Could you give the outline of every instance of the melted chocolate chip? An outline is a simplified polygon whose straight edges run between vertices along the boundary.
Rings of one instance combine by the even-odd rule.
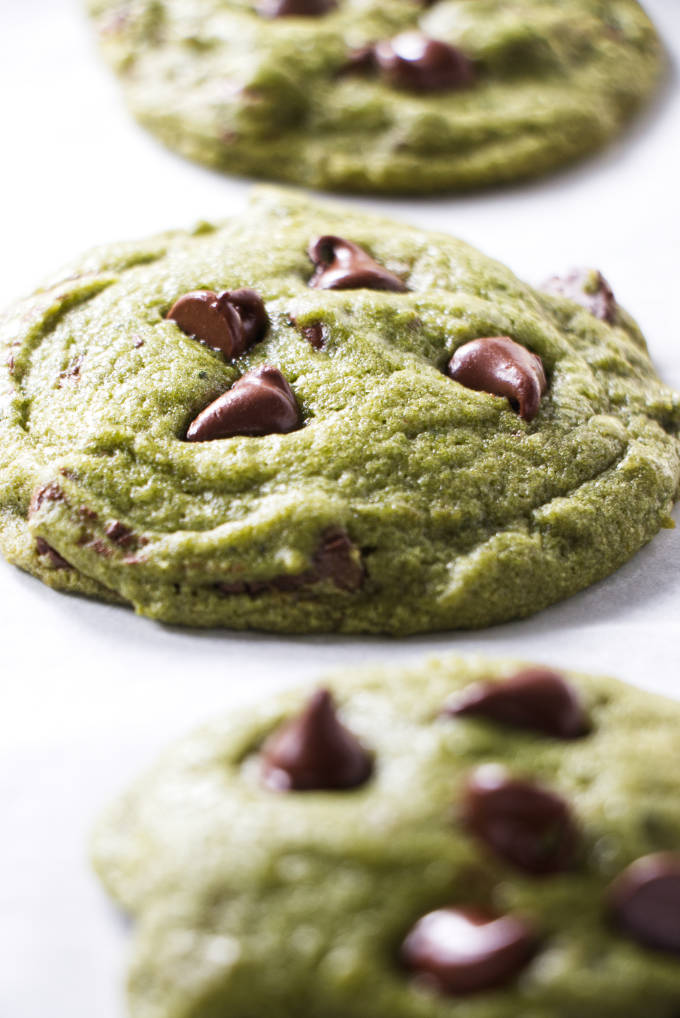
[[[650,855],[639,859],[628,867],[617,879],[610,888],[609,899],[614,920],[619,928],[634,940],[648,947],[680,955],[680,853],[667,852]]]
[[[616,319],[617,305],[612,289],[599,271],[586,268],[579,268],[573,270],[564,277],[555,276],[544,283],[542,289],[549,294],[568,298],[579,304],[596,317],[611,324]]]
[[[317,322],[302,329],[302,334],[314,349],[320,350],[324,348],[325,343],[324,339],[323,328],[321,324]]]
[[[508,398],[524,420],[531,421],[538,412],[542,395],[548,387],[541,358],[507,336],[476,339],[463,345],[456,350],[448,365],[447,372],[451,378],[468,388]]]
[[[314,555],[314,572],[318,580],[330,579],[338,588],[350,592],[358,590],[362,586],[365,576],[365,571],[356,547],[345,530],[338,527],[331,527],[326,530]]]
[[[257,7],[258,13],[265,17],[272,18],[295,16],[300,17],[316,17],[325,15],[337,6],[336,0],[264,0]]]
[[[186,440],[196,442],[235,436],[259,436],[274,433],[287,433],[301,427],[301,417],[297,402],[288,382],[277,368],[266,365],[247,372],[228,390],[202,411],[189,427]]]
[[[590,728],[583,706],[576,691],[560,674],[544,668],[527,668],[506,679],[498,681],[485,681],[477,683],[450,698],[444,708],[443,713],[450,716],[479,716],[512,726],[544,733],[563,739],[575,739],[587,733]]]
[[[56,483],[52,482],[42,487],[35,490],[33,494],[30,503],[28,516],[31,516],[38,512],[45,503],[63,501],[65,498],[63,491]]]
[[[400,292],[405,292],[407,288],[402,280],[379,264],[365,251],[357,245],[340,237],[329,235],[325,235],[314,241],[308,249],[309,256],[315,266],[315,271],[309,282],[310,287],[322,289],[349,289],[362,288]]]
[[[233,291],[224,291],[219,294],[209,291],[192,291],[181,296],[173,305],[166,317],[176,322],[183,332],[203,342],[211,348],[221,351],[227,359],[238,357],[250,346],[261,339],[269,324],[263,301],[255,291],[250,289],[240,289]]]
[[[59,570],[72,569],[71,564],[66,560],[50,545],[42,538],[36,539],[36,550],[38,555],[42,557],[47,557],[54,568]]]
[[[105,532],[107,537],[115,543],[124,548],[127,548],[136,543],[136,536],[132,530],[120,521],[116,520],[110,523],[106,528]]]
[[[313,557],[311,568],[297,574],[279,576],[263,581],[240,581],[229,584],[224,583],[216,585],[221,594],[230,595],[246,594],[252,597],[277,591],[282,592],[291,592],[311,586],[324,580],[330,580],[339,589],[349,592],[354,592],[362,586],[365,576],[365,571],[356,546],[345,531],[338,527],[329,527],[324,533]]]
[[[321,689],[312,696],[302,714],[283,726],[268,739],[262,749],[263,782],[274,791],[336,790],[354,788],[366,782],[372,773],[372,760],[357,738],[338,719],[332,696],[327,690]]]
[[[462,51],[442,41],[431,38],[417,31],[407,31],[392,39],[379,42],[374,46],[375,60],[380,70],[390,84],[398,88],[414,91],[442,91],[463,88],[471,85],[475,79],[474,64]]]
[[[542,875],[564,871],[570,867],[574,859],[578,836],[569,808],[559,796],[535,784],[509,777],[503,768],[495,765],[485,765],[475,770],[468,780],[464,793],[462,811],[463,822],[469,831],[479,838],[497,855],[518,868],[535,875]]]
[[[402,945],[402,958],[409,969],[433,984],[441,992],[456,995],[467,995],[507,984],[523,969],[535,952],[536,936],[531,926],[522,919],[511,916],[495,917],[477,908],[464,907],[439,909],[424,916],[412,928]]]

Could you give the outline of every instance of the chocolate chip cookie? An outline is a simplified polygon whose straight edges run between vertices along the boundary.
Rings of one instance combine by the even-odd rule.
[[[680,779],[673,764],[680,738],[680,706],[615,682],[514,663],[448,660],[422,666],[354,674],[217,721],[175,747],[108,812],[96,831],[93,860],[110,893],[136,920],[129,989],[131,1018],[213,1018],[217,1015],[346,1018],[574,1018],[675,1018],[680,992]]]
[[[139,613],[171,623],[306,632],[412,632],[454,627],[476,627],[527,615],[611,573],[667,523],[680,478],[680,398],[657,379],[640,332],[598,272],[574,272],[538,291],[462,242],[265,188],[242,216],[222,224],[93,252],[9,312],[0,327],[3,361],[0,377],[0,545],[8,558],[53,586],[130,603]]]
[[[600,147],[617,133],[656,87],[665,61],[656,31],[635,0],[445,0],[170,0],[88,0],[104,52],[123,82],[126,99],[134,115],[170,147],[195,160],[232,172],[326,188],[352,191],[418,193],[468,188],[538,175]]]

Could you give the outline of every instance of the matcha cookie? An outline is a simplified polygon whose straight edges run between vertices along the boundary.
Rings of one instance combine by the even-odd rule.
[[[606,679],[592,679],[509,663],[451,660],[403,670],[369,671],[331,681],[330,686],[267,703],[214,723],[173,748],[110,810],[97,829],[94,845],[95,866],[111,894],[137,920],[128,991],[131,1018],[297,1018],[575,1018],[676,1018],[680,994],[680,778],[674,765],[680,734],[680,705]]]
[[[172,623],[285,631],[408,632],[484,625],[528,615],[610,573],[667,524],[680,477],[680,397],[657,380],[641,334],[596,272],[581,272],[534,291],[497,263],[457,240],[264,189],[241,218],[93,252],[12,310],[0,326],[4,354],[0,377],[0,544],[7,558],[56,587],[126,602],[145,615]]]
[[[332,189],[365,192],[421,193],[469,188],[539,175],[595,150],[615,136],[656,87],[666,61],[655,30],[635,0],[445,0],[133,0],[88,0],[105,54],[121,78],[131,112],[171,148],[192,159],[231,172]]]

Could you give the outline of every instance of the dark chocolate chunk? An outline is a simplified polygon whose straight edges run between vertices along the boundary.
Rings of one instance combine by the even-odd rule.
[[[240,435],[245,436],[259,436],[274,433],[285,433],[298,429],[301,425],[301,417],[298,405],[290,386],[278,368],[266,365],[246,373],[228,390],[202,411],[189,427],[187,434],[187,441],[197,442]]]
[[[502,767],[493,764],[478,767],[470,777],[465,788],[462,807],[462,820],[468,830],[483,841],[494,853],[518,868],[535,875],[551,874],[569,869],[573,862],[578,841],[578,834],[569,809],[563,799],[539,785],[510,777]]]
[[[470,907],[450,907],[431,912],[419,920],[410,931],[402,946],[402,959],[409,969],[433,984],[440,992],[455,995],[467,995],[507,984],[524,968],[535,952],[537,939],[533,928],[524,920],[510,915],[495,917],[479,909]]]
[[[568,298],[582,306],[597,318],[610,323],[615,320],[617,309],[617,304],[612,290],[605,278],[598,270],[586,268],[576,268],[563,277],[556,276],[549,279],[543,284],[542,289],[549,294]]]
[[[261,339],[269,324],[263,301],[255,291],[250,289],[240,289],[233,291],[224,291],[219,294],[209,291],[195,291],[184,294],[173,305],[166,317],[176,322],[183,332],[222,352],[227,359],[238,357],[250,346]]]
[[[336,0],[262,0],[257,7],[258,13],[265,17],[272,18],[295,16],[300,17],[316,17],[325,15],[337,6]]]
[[[339,721],[331,694],[328,690],[320,689],[313,695],[300,716],[285,724],[268,739],[262,749],[263,782],[274,791],[336,790],[354,788],[366,782],[372,773],[372,760],[357,738]]]
[[[479,716],[515,727],[540,732],[563,739],[574,739],[588,733],[590,726],[579,696],[574,688],[559,674],[546,668],[526,668],[508,678],[498,681],[483,681],[472,685],[447,700],[443,713],[450,716]]]
[[[465,344],[456,350],[448,365],[447,372],[451,378],[468,388],[507,398],[523,419],[530,421],[538,414],[542,394],[548,388],[541,358],[507,336],[477,338]]]
[[[50,545],[42,538],[37,538],[36,543],[36,550],[38,555],[42,557],[47,557],[52,565],[56,569],[72,569],[71,564],[62,557],[57,550]]]
[[[298,574],[276,576],[268,580],[258,581],[239,581],[229,584],[223,583],[216,586],[223,595],[246,594],[252,597],[276,591],[283,592],[292,592],[315,584],[324,580],[330,580],[336,587],[347,592],[354,592],[361,587],[365,578],[365,572],[358,549],[347,533],[341,527],[329,527],[323,534],[320,542],[314,554],[312,567]]]
[[[475,81],[475,70],[472,61],[459,49],[439,40],[433,39],[417,31],[407,31],[389,40],[381,41],[375,45],[375,59],[380,70],[390,84],[398,88],[416,91],[442,91],[467,87]]]
[[[379,264],[365,251],[357,245],[338,236],[326,235],[314,241],[308,249],[309,256],[315,266],[315,271],[309,282],[310,287],[322,289],[349,289],[362,288],[400,292],[405,292],[407,288],[402,280]]]
[[[651,948],[680,955],[680,853],[664,852],[643,857],[631,864],[613,883],[609,892],[610,906],[614,920],[619,928],[638,943]]]

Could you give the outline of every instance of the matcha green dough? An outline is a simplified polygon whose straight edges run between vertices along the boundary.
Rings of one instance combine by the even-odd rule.
[[[680,733],[680,706],[611,680],[563,674],[584,705],[590,733],[567,740],[477,717],[441,716],[449,697],[476,680],[511,677],[517,663],[450,659],[406,669],[371,670],[329,680],[341,719],[373,756],[373,775],[356,790],[276,793],[262,784],[261,745],[283,721],[298,714],[310,693],[300,692],[218,720],[174,747],[108,811],[96,830],[93,862],[111,895],[136,919],[128,993],[131,1018],[491,1018],[674,1018],[680,996],[680,954],[646,948],[615,923],[610,910],[610,885],[631,863],[658,853],[677,853],[680,842],[680,778],[674,765]],[[410,928],[424,913],[453,905],[525,917],[538,933],[537,947],[530,961],[501,987],[469,995],[446,996],[412,978],[400,963],[399,950]],[[578,833],[576,854],[562,872],[538,876],[511,865],[470,834],[461,821],[460,806],[469,775],[487,764],[501,765],[511,776],[542,785],[567,803]]]
[[[7,558],[52,586],[133,605],[138,613],[170,623],[297,632],[411,632],[486,625],[531,614],[611,573],[667,524],[680,480],[680,397],[658,381],[639,330],[625,312],[612,303],[607,322],[565,296],[548,296],[520,282],[509,270],[457,240],[274,190],[262,189],[244,214],[228,222],[93,251],[8,312],[0,325],[0,546]],[[243,375],[266,365],[291,392],[286,411],[300,420],[290,432],[186,441],[189,424]],[[253,289],[263,299],[269,323],[263,337],[233,360],[188,335],[165,315],[186,291]],[[534,389],[535,417],[524,419],[511,399],[469,387],[445,374],[453,353],[477,338],[497,336],[544,370],[545,391]],[[313,289],[308,243],[324,234],[341,234],[376,260],[383,275],[408,290]]]
[[[446,0],[430,3],[407,0],[342,0],[318,16],[266,17],[252,0],[87,0],[105,54],[122,81],[127,102],[134,116],[171,148],[192,159],[227,171],[329,189],[363,192],[424,193],[474,187],[536,176],[596,150],[617,134],[658,85],[666,61],[656,31],[635,0]],[[466,64],[458,78],[441,84],[415,72],[417,83],[394,81],[389,73],[356,55],[413,30],[454,47]]]

